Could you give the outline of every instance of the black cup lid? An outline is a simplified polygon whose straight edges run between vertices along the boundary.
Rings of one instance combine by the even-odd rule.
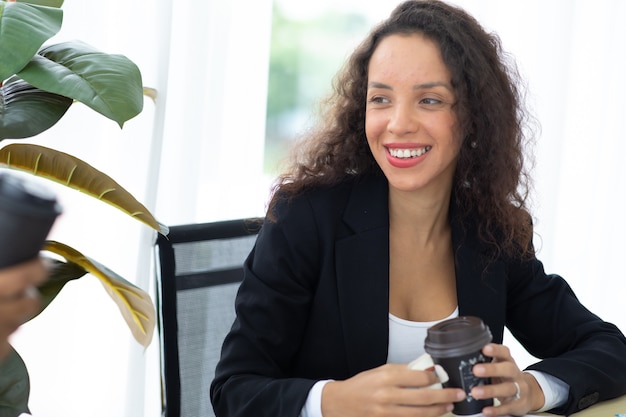
[[[485,325],[480,318],[471,316],[461,316],[456,318],[445,320],[433,326],[428,329],[424,347],[426,352],[433,357],[442,358],[463,356],[480,350],[493,339],[489,327]]]
[[[57,202],[56,197],[51,191],[37,183],[23,179],[17,176],[4,173],[0,173],[0,204],[4,209],[20,213],[34,215],[55,217],[60,214],[61,210],[60,206]]]

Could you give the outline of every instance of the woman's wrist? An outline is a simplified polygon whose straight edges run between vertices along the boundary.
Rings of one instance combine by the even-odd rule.
[[[529,394],[531,401],[531,411],[536,411],[542,409],[545,403],[545,398],[543,390],[538,382],[533,375],[527,372],[523,372],[523,376],[529,388]]]

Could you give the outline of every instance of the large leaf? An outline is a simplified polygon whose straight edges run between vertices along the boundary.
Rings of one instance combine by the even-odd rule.
[[[74,99],[83,103],[99,113],[115,121],[122,127],[124,122],[134,117],[143,110],[143,88],[141,74],[137,66],[125,56],[105,54],[80,41],[75,41],[52,45],[43,49],[21,70],[16,74],[35,87]]]
[[[48,129],[57,123],[74,101],[69,98],[35,88],[18,77],[14,76],[7,80],[0,88],[0,140],[7,139],[20,139],[34,136]]]
[[[64,0],[16,0],[17,2],[34,4],[44,6],[60,8],[63,4]]]
[[[89,272],[82,267],[72,262],[64,262],[54,259],[50,259],[52,265],[48,279],[42,285],[38,287],[41,297],[41,305],[39,310],[36,315],[32,316],[29,320],[31,320],[41,313],[56,297],[68,282],[80,278]]]
[[[29,413],[28,402],[30,391],[30,381],[26,366],[19,354],[13,348],[9,354],[3,361],[0,361],[0,417],[15,417],[19,416],[23,413]]]
[[[113,206],[165,235],[169,232],[168,227],[158,222],[144,205],[139,202],[127,191],[110,177],[83,161],[73,156],[53,149],[31,144],[10,144],[0,149],[0,163],[10,168],[26,171],[34,175],[54,181],[89,195]]]
[[[63,16],[62,10],[58,8],[41,6],[32,4],[0,1],[0,83],[23,68],[37,52],[42,45],[59,31],[61,27]]]
[[[119,308],[135,339],[146,348],[151,342],[156,322],[155,308],[149,295],[143,291],[103,265],[85,256],[71,247],[55,241],[48,241],[43,249],[57,254],[69,261],[78,265],[98,278]]]

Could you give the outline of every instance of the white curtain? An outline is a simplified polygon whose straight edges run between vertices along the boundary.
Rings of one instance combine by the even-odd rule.
[[[156,104],[146,98],[143,112],[120,129],[117,125],[77,103],[52,130],[28,141],[50,146],[78,156],[113,177],[149,207],[161,222],[169,225],[263,214],[269,181],[262,176],[263,143],[272,0],[213,1],[157,0],[94,2],[65,1],[63,29],[52,42],[78,38],[105,52],[124,54],[139,64],[145,85],[159,91]],[[25,361],[31,376],[31,413],[38,417],[153,417],[160,416],[159,345],[157,333],[146,352],[133,340],[119,312],[95,277],[88,276],[68,284],[44,313],[21,328],[12,340]],[[104,264],[154,295],[152,247],[155,232],[108,206],[79,193],[46,183],[58,194],[65,211],[51,232],[51,238],[70,244],[88,256]]]
[[[626,91],[624,80],[626,69],[626,3],[619,0],[578,1],[484,1],[458,0],[458,4],[470,11],[488,28],[499,34],[504,46],[516,59],[521,72],[528,85],[528,102],[541,125],[536,147],[534,211],[536,229],[535,245],[547,271],[561,275],[568,281],[581,301],[596,314],[626,331],[626,316],[623,309],[623,301],[626,296],[626,281],[621,262],[625,250],[626,222],[623,210],[626,173],[621,157],[626,149],[626,134],[623,127]],[[527,365],[534,360],[509,337],[518,364]]]
[[[144,112],[120,129],[79,104],[74,106],[56,127],[29,142],[55,147],[80,157],[112,176],[149,206],[163,223],[173,225],[263,214],[271,179],[262,174],[264,124],[272,0],[222,1],[158,0],[94,2],[69,0],[64,3],[65,21],[58,40],[78,38],[106,52],[126,54],[141,67],[145,85],[159,90],[156,104],[146,99]],[[539,255],[548,271],[563,275],[589,309],[626,330],[622,304],[625,294],[621,261],[626,225],[622,211],[622,185],[626,176],[620,157],[624,154],[623,122],[626,66],[626,3],[619,0],[576,1],[504,0],[456,0],[490,29],[499,33],[505,48],[516,58],[529,90],[528,98],[542,126],[536,149],[534,209]],[[159,417],[158,336],[145,353],[131,338],[119,313],[95,278],[88,276],[68,284],[56,301],[41,315],[18,331],[13,342],[27,363],[32,379],[31,409],[35,417],[95,416]],[[137,222],[83,195],[54,185],[66,210],[51,234],[54,239],[66,242],[153,293],[152,249],[153,233]],[[520,366],[533,360],[510,340]],[[398,2],[394,1],[376,5],[379,21]],[[359,9],[369,7],[365,3],[336,0],[332,3]]]

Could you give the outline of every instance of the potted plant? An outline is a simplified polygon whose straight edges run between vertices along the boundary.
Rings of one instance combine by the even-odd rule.
[[[144,95],[155,97],[152,91],[143,87],[141,74],[137,66],[125,56],[107,54],[79,41],[43,45],[59,31],[63,20],[62,0],[0,0],[0,141],[7,139],[24,139],[38,135],[50,128],[61,119],[72,104],[79,102],[117,123],[122,128],[125,122],[142,112]],[[158,222],[149,210],[120,185],[107,175],[72,155],[47,147],[19,142],[0,147],[0,167],[24,171],[80,191],[111,205],[161,233],[167,234],[167,228]],[[49,281],[40,288],[42,296],[42,310],[46,308],[67,282],[81,277],[88,273],[98,278],[118,306],[135,339],[144,346],[150,345],[155,325],[155,308],[149,295],[105,266],[60,242],[48,241],[44,249],[57,255],[52,261],[54,265]],[[29,382],[27,368],[16,351],[0,365],[0,416],[16,416],[28,411]]]

